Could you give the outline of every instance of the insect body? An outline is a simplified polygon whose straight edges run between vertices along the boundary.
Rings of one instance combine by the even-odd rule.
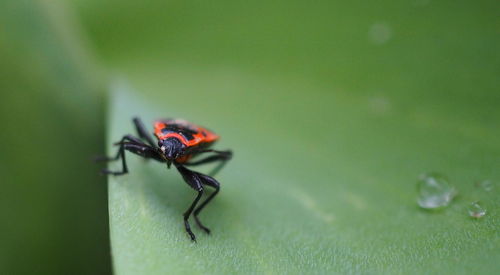
[[[175,119],[167,119],[154,122],[154,132],[157,142],[153,140],[139,118],[134,118],[133,121],[139,136],[125,135],[120,141],[114,145],[120,145],[117,155],[112,158],[105,157],[98,160],[110,161],[122,159],[122,171],[111,171],[103,168],[102,172],[106,174],[117,175],[122,175],[128,173],[128,170],[125,157],[125,150],[146,158],[155,160],[166,164],[169,169],[172,163],[181,174],[186,183],[198,192],[197,196],[190,206],[183,215],[184,219],[185,229],[193,241],[197,240],[194,234],[190,229],[190,225],[188,220],[192,213],[198,226],[207,233],[211,231],[201,223],[198,216],[201,211],[217,194],[220,188],[220,184],[213,177],[232,156],[232,151],[222,151],[214,150],[209,148],[219,139],[219,136],[209,130],[183,120]],[[218,161],[219,165],[208,175],[203,174],[186,168],[186,166],[194,166],[214,162]],[[197,205],[204,192],[204,186],[214,187],[215,191],[211,194],[199,205]],[[191,159],[205,153],[210,153],[208,157],[193,161]]]
[[[192,124],[184,120],[175,119],[177,120],[170,119],[166,120],[156,121],[154,125],[155,131],[154,133],[158,140],[158,145],[162,151],[171,159],[175,159],[176,163],[185,163],[195,154],[201,150],[210,147],[219,137],[218,135],[204,128]],[[170,166],[169,162],[166,163]]]

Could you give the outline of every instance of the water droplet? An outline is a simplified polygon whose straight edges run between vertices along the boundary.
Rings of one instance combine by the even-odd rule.
[[[387,23],[381,22],[380,23],[376,23],[371,26],[368,35],[370,40],[373,44],[380,45],[384,44],[390,40],[392,36],[392,32],[391,28]]]
[[[383,97],[375,97],[370,99],[369,100],[369,106],[372,112],[379,114],[384,114],[389,112],[391,108],[391,103],[387,98]]]
[[[420,176],[417,185],[419,196],[417,202],[420,207],[427,209],[433,209],[442,207],[446,207],[450,203],[457,193],[455,188],[451,185],[445,177],[437,173],[427,173]]]
[[[469,216],[473,217],[474,218],[479,218],[483,217],[486,213],[486,209],[485,209],[479,205],[479,202],[474,202],[470,204],[467,210],[468,210]]]
[[[492,181],[490,180],[484,180],[476,183],[476,186],[488,192],[492,191],[494,187],[494,185]]]

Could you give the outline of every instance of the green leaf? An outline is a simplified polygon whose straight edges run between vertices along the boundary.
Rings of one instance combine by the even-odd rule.
[[[143,160],[132,154],[127,155],[130,173],[124,176],[109,178],[109,202],[112,250],[115,272],[119,274],[201,274],[268,273],[277,274],[374,273],[418,274],[425,273],[467,273],[494,274],[500,267],[500,210],[498,157],[500,153],[499,129],[483,121],[458,119],[453,113],[423,105],[418,108],[405,108],[404,98],[392,97],[373,98],[368,96],[320,92],[323,88],[298,80],[278,81],[264,77],[257,78],[225,72],[216,74],[210,78],[196,77],[196,71],[180,71],[167,81],[176,92],[156,97],[156,104],[130,92],[124,85],[115,86],[110,108],[108,145],[119,140],[124,134],[135,133],[130,119],[137,114],[150,126],[153,119],[163,117],[182,117],[211,128],[223,137],[215,148],[234,150],[235,156],[216,178],[222,183],[221,192],[200,216],[213,233],[207,236],[192,223],[198,242],[192,243],[183,228],[182,214],[197,194],[183,182],[175,169],[167,170],[165,165]],[[436,171],[447,176],[460,193],[450,206],[439,211],[426,211],[417,206],[416,180],[421,172]],[[481,219],[473,219],[467,215],[467,205],[479,199],[489,212]],[[219,94],[218,79],[253,89],[259,93],[231,94],[225,86]],[[490,193],[475,186],[475,181],[491,178],[498,185]],[[202,86],[212,97],[193,97],[188,91]],[[121,169],[121,163],[110,164],[112,169]],[[116,147],[109,147],[108,154],[115,154]],[[476,109],[462,110],[473,116]],[[488,106],[487,101],[474,107]]]
[[[103,91],[100,87],[100,79],[96,75],[99,71],[72,15],[60,1],[14,0],[1,0],[0,5],[0,183],[0,274],[71,274],[76,270],[83,274],[103,274],[111,271],[108,238],[108,219],[105,210],[107,204],[104,178],[99,176],[90,158],[104,150]]]

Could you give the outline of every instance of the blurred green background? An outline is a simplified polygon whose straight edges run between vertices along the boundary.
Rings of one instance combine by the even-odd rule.
[[[315,200],[322,211],[335,214],[336,225],[325,230],[346,239],[344,249],[350,250],[343,266],[332,260],[330,268],[317,271],[358,272],[405,272],[424,263],[435,271],[441,266],[452,272],[480,271],[488,273],[499,269],[498,196],[483,198],[490,210],[483,223],[468,226],[462,206],[476,198],[473,182],[484,179],[500,180],[500,128],[500,7],[497,1],[443,1],[421,0],[368,2],[364,1],[127,1],[68,0],[59,1],[3,0],[0,4],[0,144],[0,219],[0,273],[107,273],[111,271],[105,179],[97,174],[98,167],[88,161],[93,155],[105,151],[104,126],[109,80],[117,76],[129,83],[144,99],[164,108],[164,116],[182,116],[213,128],[224,136],[220,146],[233,148],[238,154],[224,181],[228,183],[225,204],[231,195],[241,195],[246,202],[259,198],[245,194],[234,180],[242,176],[260,182],[244,190],[269,197],[279,185],[262,186],[280,179],[292,189],[306,190],[309,195],[301,200],[307,209],[309,196]],[[462,193],[456,205],[447,212],[436,215],[417,211],[415,201],[415,182],[419,173],[433,170],[447,174]],[[418,249],[421,243],[436,248],[435,257]],[[325,228],[298,224],[298,228],[316,233]],[[389,263],[372,255],[377,253],[398,263]],[[278,264],[266,263],[278,271],[286,271]],[[404,245],[390,245],[405,238],[409,241]],[[289,206],[278,203],[277,210]],[[186,201],[192,195],[185,190]],[[440,242],[453,244],[450,248]]]

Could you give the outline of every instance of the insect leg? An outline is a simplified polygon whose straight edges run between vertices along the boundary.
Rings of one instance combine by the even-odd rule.
[[[177,168],[183,177],[187,184],[197,191],[198,193],[196,197],[190,206],[183,215],[185,228],[187,232],[190,236],[192,241],[196,241],[196,237],[191,230],[190,225],[188,220],[190,216],[197,204],[203,194],[203,190],[202,181],[197,173],[186,168],[181,165],[178,165]]]
[[[189,166],[193,166],[200,165],[217,161],[221,161],[208,175],[213,176],[217,173],[223,168],[227,161],[231,159],[232,157],[232,151],[229,150],[225,151],[220,151],[214,150],[208,149],[210,150],[204,150],[199,153],[208,152],[212,152],[216,155],[212,155],[200,160],[186,163],[183,165]]]
[[[157,146],[156,145],[152,138],[150,136],[140,118],[136,117],[134,117],[133,120],[133,122],[140,137],[146,140],[149,145],[153,147]]]
[[[202,224],[198,217],[198,215],[204,208],[218,193],[220,189],[220,185],[218,181],[211,177],[200,173],[197,173],[200,178],[202,179],[203,183],[216,189],[215,190],[205,201],[204,201],[195,209],[194,213],[194,217],[196,222],[198,226],[202,229],[208,234],[210,233],[210,230]]]
[[[164,161],[154,148],[144,144],[145,145],[136,144],[128,142],[121,142],[119,150],[117,156],[120,157],[121,155],[122,163],[122,172],[117,172],[111,171],[107,169],[103,169],[101,173],[107,174],[118,175],[122,175],[128,173],[128,170],[126,162],[125,154],[125,150],[129,151],[145,158],[152,158],[158,161],[162,162]]]
[[[145,144],[139,139],[138,138],[131,135],[126,135],[118,142],[113,144],[116,145],[121,145],[123,142],[128,141],[135,144],[139,145],[148,146]],[[118,160],[121,154],[121,152],[119,149],[115,157],[99,156],[95,158],[96,163],[97,162],[104,161],[114,161]]]
[[[120,172],[114,172],[109,170],[105,168],[102,169],[101,172],[103,174],[122,175],[128,173],[128,170],[126,162],[124,150],[125,150],[125,143],[122,143],[115,158],[111,160],[116,160],[121,157],[122,161],[122,171]]]

